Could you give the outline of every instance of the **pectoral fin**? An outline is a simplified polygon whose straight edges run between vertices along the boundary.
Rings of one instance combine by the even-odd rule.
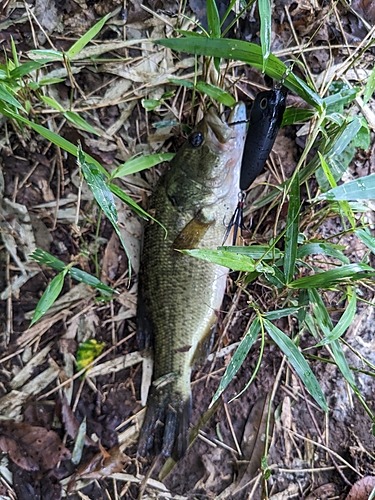
[[[197,247],[202,239],[209,228],[214,222],[213,218],[210,220],[205,217],[202,212],[198,212],[198,213],[184,228],[177,236],[172,244],[172,248],[177,250],[190,249],[198,248]]]

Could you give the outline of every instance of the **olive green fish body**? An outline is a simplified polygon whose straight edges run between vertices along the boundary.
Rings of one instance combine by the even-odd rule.
[[[162,453],[166,456],[181,457],[187,448],[191,403],[190,379],[193,362],[200,345],[210,333],[216,321],[216,311],[220,308],[225,289],[227,268],[190,257],[176,250],[187,248],[215,248],[221,244],[225,231],[224,221],[235,208],[239,179],[240,160],[244,142],[245,126],[240,124],[229,127],[210,111],[171,163],[170,169],[161,180],[151,200],[151,207],[155,212],[155,217],[167,228],[168,234],[157,223],[149,224],[145,230],[139,282],[138,337],[142,348],[152,347],[154,351],[154,381],[151,387],[138,449],[139,455],[146,455]],[[236,107],[236,121],[242,120],[246,110],[242,104]]]

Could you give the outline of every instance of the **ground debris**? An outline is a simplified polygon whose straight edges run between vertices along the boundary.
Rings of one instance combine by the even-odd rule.
[[[40,427],[34,426],[24,423],[19,423],[9,420],[0,422],[0,447],[3,452],[8,453],[13,462],[23,469],[30,471],[43,470],[45,471],[54,468],[59,461],[70,459],[70,451],[64,446],[56,432]]]

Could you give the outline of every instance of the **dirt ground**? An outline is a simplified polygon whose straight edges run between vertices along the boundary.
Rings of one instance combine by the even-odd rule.
[[[228,388],[215,414],[203,427],[188,452],[161,483],[149,464],[136,460],[136,444],[143,411],[141,402],[142,358],[135,339],[137,275],[142,227],[140,219],[120,202],[118,208],[122,234],[131,252],[135,274],[129,282],[126,256],[109,222],[102,217],[97,230],[98,210],[87,187],[81,183],[76,160],[27,128],[21,130],[14,122],[0,117],[0,179],[1,233],[18,235],[12,241],[4,237],[0,249],[0,448],[13,447],[11,452],[0,457],[0,499],[59,499],[68,495],[72,499],[168,498],[183,499],[367,499],[375,485],[373,424],[334,364],[310,360],[331,409],[326,416],[312,400],[276,345],[266,341],[261,367],[253,383],[239,398],[229,401],[242,390],[253,373],[259,357],[260,343],[256,343]],[[176,152],[186,136],[173,120],[185,124],[191,120],[191,96],[184,90],[177,91],[172,106],[146,113],[140,99],[160,99],[169,88],[168,78],[175,76],[193,77],[194,57],[184,54],[178,60],[146,40],[168,36],[182,3],[171,0],[148,0],[145,11],[137,1],[28,0],[24,3],[6,0],[0,8],[0,44],[9,57],[12,37],[20,58],[34,48],[54,48],[65,51],[100,18],[109,12],[113,14],[92,45],[98,50],[95,60],[84,55],[73,62],[70,78],[60,63],[50,63],[47,76],[64,79],[49,88],[49,95],[67,108],[73,95],[73,108],[100,132],[100,137],[74,128],[60,114],[49,111],[33,97],[31,118],[55,131],[74,144],[79,143],[109,171],[136,153]],[[375,25],[375,9],[371,2],[352,0],[350,9],[341,2],[275,0],[273,8],[273,52],[284,60],[291,58],[295,47],[309,41],[312,50],[304,52],[304,62],[317,82],[328,68],[341,64]],[[233,353],[255,315],[248,305],[249,297],[236,286],[237,275],[230,274],[215,341],[211,356],[193,372],[193,426],[197,425],[208,406]],[[74,261],[80,268],[95,275],[121,293],[111,301],[96,301],[94,290],[67,277],[59,300],[38,323],[29,328],[32,313],[55,272],[27,259],[36,246],[67,263]],[[368,407],[374,412],[374,380],[353,350],[375,365],[373,290],[369,287],[361,290],[363,299],[354,322],[345,335],[345,354],[356,371],[355,378]],[[308,136],[295,125],[281,129],[268,167],[259,180],[279,184],[292,173]],[[273,84],[256,70],[239,64],[230,67],[238,98],[249,103],[259,90]],[[257,183],[248,196],[247,222],[251,219],[258,245],[269,240],[276,211],[251,210],[252,203],[266,188]],[[121,180],[121,187],[137,202],[144,206],[163,166]],[[105,343],[103,352],[84,379],[75,373],[75,357],[79,344],[92,338]],[[228,35],[259,44],[259,17],[256,9],[250,9]],[[374,172],[373,146],[366,152],[360,150],[349,168],[359,176]],[[192,29],[191,17],[207,26],[204,0],[189,0],[183,29]],[[275,304],[276,292],[255,281],[247,290],[253,299],[263,304]],[[342,225],[339,216],[331,216],[316,230],[317,234],[336,234]],[[314,348],[315,340],[305,332],[299,346],[312,356],[329,357],[327,352]],[[82,459],[77,457],[74,443],[82,421],[87,427]],[[359,257],[366,252],[356,240],[348,238],[346,255]],[[284,332],[296,333],[298,324],[280,319],[278,325]],[[268,412],[271,416],[267,459],[263,458]],[[373,67],[373,48],[362,58]],[[325,299],[334,306],[336,298],[327,292]],[[226,12],[226,2],[219,0],[219,12]],[[299,98],[290,94],[288,104],[299,102]],[[131,41],[122,47],[110,45],[125,40]],[[81,205],[77,211],[77,195],[81,192]],[[39,446],[30,445],[34,433]],[[261,460],[268,481],[262,479]]]

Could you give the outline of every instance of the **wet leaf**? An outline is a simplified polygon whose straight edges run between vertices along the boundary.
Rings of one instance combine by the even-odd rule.
[[[7,421],[0,421],[0,448],[4,453],[8,453],[13,462],[20,467],[29,471],[36,470],[48,470],[53,468],[59,461],[70,459],[70,453],[65,447],[57,434],[42,427],[32,426],[25,423],[18,423],[9,420]]]
[[[100,451],[88,462],[79,468],[77,474],[77,478],[88,479],[100,479],[106,477],[108,477],[117,472],[121,472],[126,464],[130,462],[129,457],[120,451],[119,447],[116,446],[107,451],[100,445]]]
[[[345,183],[327,192],[320,195],[317,199],[336,200],[345,200],[349,201],[364,200],[371,200],[375,199],[375,174],[370,174],[370,175]]]
[[[326,413],[328,410],[324,395],[318,381],[304,357],[292,340],[283,332],[268,320],[264,318],[264,324],[267,331],[271,337],[285,355],[290,363],[296,371],[306,388],[314,399]]]
[[[100,355],[105,345],[104,341],[103,343],[99,342],[94,339],[89,339],[81,344],[78,349],[77,354],[77,370],[79,371],[81,370],[91,363],[94,359]]]

